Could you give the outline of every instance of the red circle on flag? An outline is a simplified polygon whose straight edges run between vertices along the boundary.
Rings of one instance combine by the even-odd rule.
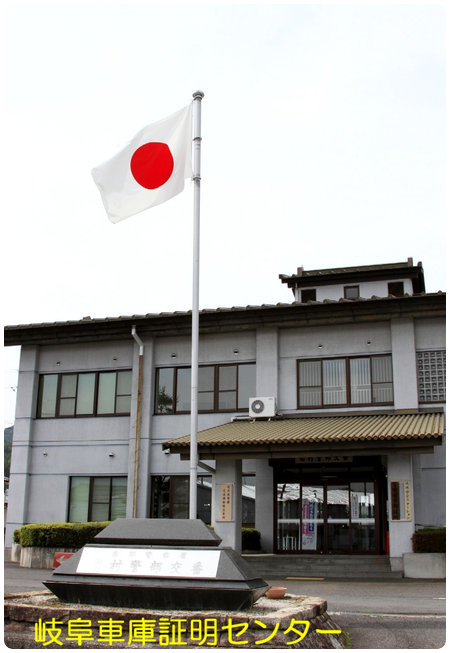
[[[172,154],[167,144],[158,142],[150,142],[139,147],[134,153],[130,162],[131,173],[138,184],[147,189],[157,189],[166,183],[171,176],[174,168],[174,162]]]

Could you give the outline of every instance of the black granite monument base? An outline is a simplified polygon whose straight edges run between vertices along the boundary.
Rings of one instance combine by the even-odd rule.
[[[94,544],[88,544],[57,568],[50,579],[43,584],[64,602],[132,608],[188,610],[236,610],[248,608],[266,592],[269,586],[260,578],[255,577],[253,570],[232,548],[219,548],[221,539],[200,520],[184,520],[118,519],[97,536]]]

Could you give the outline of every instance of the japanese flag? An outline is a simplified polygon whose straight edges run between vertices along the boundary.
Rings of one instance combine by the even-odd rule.
[[[111,222],[115,223],[162,203],[182,192],[184,188],[184,180],[192,177],[192,101],[188,106],[165,119],[145,127],[114,156],[93,169],[91,174],[100,192],[106,211]]]

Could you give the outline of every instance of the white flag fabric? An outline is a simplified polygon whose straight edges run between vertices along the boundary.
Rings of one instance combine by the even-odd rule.
[[[111,222],[115,223],[162,203],[182,192],[184,188],[184,180],[192,177],[192,101],[188,106],[165,119],[145,127],[114,156],[93,169],[91,174],[100,192],[106,211]]]

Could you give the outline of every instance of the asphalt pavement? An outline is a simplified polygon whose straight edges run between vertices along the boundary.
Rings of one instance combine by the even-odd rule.
[[[436,649],[445,646],[446,581],[413,580],[409,579],[361,582],[329,581],[288,581],[282,578],[278,580],[270,580],[269,585],[286,587],[288,592],[293,594],[320,597],[327,600],[329,614],[342,629],[349,634],[352,649]],[[22,568],[16,563],[4,562],[4,578],[5,594],[44,590],[43,581],[51,577],[52,570]]]

